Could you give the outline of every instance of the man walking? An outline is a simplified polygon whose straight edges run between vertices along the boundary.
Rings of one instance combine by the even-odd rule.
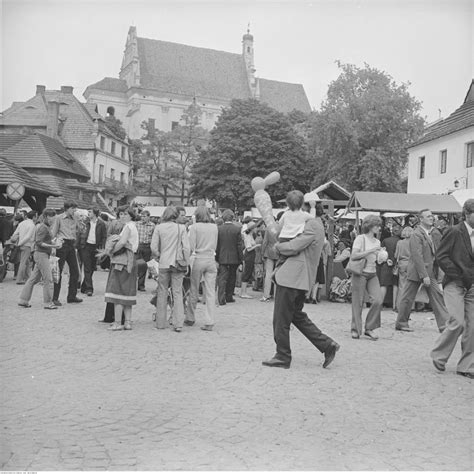
[[[281,242],[274,245],[277,251],[286,258],[281,266],[277,268],[274,276],[276,284],[273,323],[274,338],[276,345],[276,353],[272,359],[261,362],[266,366],[290,369],[292,359],[289,336],[290,326],[292,323],[325,357],[322,368],[326,368],[333,360],[340,346],[332,339],[326,335],[311,321],[303,310],[306,295],[316,279],[316,274],[325,238],[323,224],[319,217],[307,221],[304,228],[304,232],[287,242]]]
[[[218,301],[219,305],[236,302],[233,296],[236,282],[236,273],[238,266],[243,262],[243,244],[241,234],[241,229],[237,225],[233,223],[234,217],[234,213],[230,210],[225,210],[222,215],[224,223],[218,227],[218,238],[216,252],[216,260],[219,265],[217,278],[218,286]]]
[[[84,247],[82,250],[82,256],[84,268],[84,278],[81,287],[81,292],[87,294],[87,296],[92,296],[94,291],[92,278],[93,274],[96,269],[96,257],[97,251],[105,248],[105,244],[107,237],[107,231],[105,223],[99,216],[99,208],[93,208],[88,211],[89,220],[86,224],[85,232],[86,240]]]
[[[420,225],[414,231],[409,242],[411,258],[408,263],[407,274],[407,280],[400,296],[400,301],[398,315],[396,322],[395,329],[399,331],[411,332],[414,330],[408,326],[408,322],[412,306],[421,282],[426,288],[430,303],[434,313],[440,333],[444,330],[447,320],[449,319],[448,312],[445,305],[442,292],[439,287],[437,279],[438,275],[438,267],[435,260],[436,244],[433,240],[432,235],[434,217],[429,209],[422,209],[419,214]]]
[[[23,221],[19,223],[12,237],[17,235],[18,239],[17,245],[20,250],[20,261],[17,276],[16,285],[24,285],[30,276],[31,265],[30,264],[30,257],[34,246],[35,228],[35,224],[34,220],[36,216],[36,211],[29,211]]]
[[[63,306],[59,300],[62,278],[62,272],[66,261],[68,263],[69,271],[69,280],[67,300],[68,303],[81,303],[83,300],[77,297],[77,289],[79,276],[79,272],[75,246],[77,235],[77,222],[74,215],[78,205],[74,202],[66,201],[64,204],[64,212],[56,217],[51,232],[53,239],[56,238],[62,240],[62,247],[56,251],[56,256],[59,257],[59,266],[60,274],[58,283],[54,283],[53,302],[56,306]]]
[[[151,258],[151,250],[150,246],[155,225],[154,223],[150,221],[150,212],[145,210],[141,214],[141,221],[137,222],[136,225],[139,237],[139,246],[136,254],[137,260],[142,260],[147,263]],[[145,291],[145,282],[147,270],[147,265],[141,263],[138,266],[138,291]]]
[[[462,335],[461,346],[462,354],[457,366],[457,374],[470,378],[474,378],[474,199],[468,199],[463,206],[463,221],[447,231],[442,240],[436,254],[437,261],[445,274],[443,283],[444,289],[444,298],[450,317],[445,330],[439,337],[431,354],[434,366],[440,371],[445,371],[445,366],[454,349],[458,338]]]

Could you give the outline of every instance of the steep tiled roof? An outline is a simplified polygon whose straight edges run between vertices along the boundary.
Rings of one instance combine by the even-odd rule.
[[[463,105],[460,107],[445,119],[437,122],[431,126],[425,129],[424,135],[417,141],[410,146],[413,147],[445,136],[470,127],[474,127],[474,80],[470,86]]]
[[[308,113],[312,111],[302,84],[295,84],[265,79],[258,79],[260,94],[260,100],[277,110],[284,113],[288,113],[295,109]]]
[[[23,168],[29,169],[47,169],[64,171],[72,175],[76,175],[83,178],[89,178],[90,174],[84,166],[72,156],[68,150],[57,140],[42,134],[36,134],[27,136],[22,140],[2,152],[1,154]]]
[[[9,148],[28,137],[29,135],[14,133],[0,133],[0,153]]]
[[[88,187],[89,183],[82,183],[76,182],[74,187],[68,186],[63,178],[51,175],[42,175],[41,178],[46,184],[54,189],[58,189],[63,194],[59,197],[49,197],[47,201],[47,206],[55,209],[59,209],[63,207],[65,201],[72,201],[76,202],[79,208],[87,209],[92,206],[97,206],[102,212],[108,212],[109,210],[98,198],[96,202],[92,202],[92,196],[90,193],[84,192],[83,199],[78,199],[77,193],[77,189],[82,189],[85,191],[91,191]]]
[[[89,85],[88,88],[108,91],[119,92],[127,92],[128,88],[125,80],[108,77],[104,78],[96,83]]]
[[[32,191],[54,196],[59,196],[60,194],[47,186],[44,182],[31,174],[16,164],[4,157],[0,155],[0,186],[4,186],[14,182],[18,182],[24,185],[26,189]]]
[[[66,119],[60,134],[60,138],[67,148],[89,150],[95,147],[96,134],[98,130],[121,141],[106,125],[102,116],[97,113],[93,104],[82,104],[73,94],[60,91],[48,90],[41,94],[37,94],[26,102],[20,104],[16,107],[9,107],[0,118],[0,125],[5,127],[12,126],[20,127],[33,126],[46,130],[47,124],[47,103],[53,101],[60,103],[59,116]],[[98,128],[94,123],[98,121]]]
[[[137,38],[140,67],[140,81],[142,87],[172,93],[211,98],[238,99],[250,98],[250,91],[247,80],[246,67],[242,56],[237,54],[151,39]]]

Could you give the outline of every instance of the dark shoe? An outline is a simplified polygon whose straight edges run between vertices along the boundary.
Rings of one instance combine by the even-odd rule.
[[[474,373],[465,372],[461,372],[457,371],[457,375],[459,375],[472,379],[474,379]]]
[[[147,290],[143,287],[137,289],[139,290],[137,291],[144,292]]]
[[[286,362],[281,360],[274,357],[271,359],[266,361],[262,361],[262,365],[269,367],[273,367],[280,368],[289,369],[290,367],[291,362]]]
[[[31,304],[27,303],[18,303],[18,307],[19,306],[26,308],[31,308]]]
[[[93,292],[91,291],[89,291],[86,293],[88,297],[92,297],[93,296]]]
[[[201,328],[201,330],[208,331],[213,331],[213,325],[203,325]]]
[[[366,330],[364,334],[370,339],[373,341],[377,341],[378,340],[378,336],[377,336],[370,330]]]
[[[184,319],[184,324],[188,326],[193,326],[195,323],[195,321],[185,320]]]
[[[221,303],[220,301],[218,304],[220,306],[226,305],[226,302]]]
[[[445,370],[445,365],[442,363],[438,361],[433,359],[432,361],[435,368],[439,371],[444,372]]]
[[[53,300],[53,303],[54,305],[59,307],[63,305],[62,304],[59,300]]]
[[[179,333],[182,332],[182,328],[177,327],[173,329],[175,330],[174,331]]]
[[[68,303],[79,303],[83,302],[83,300],[79,298],[76,297],[72,299],[68,299],[67,302]]]
[[[235,303],[235,299],[233,298],[226,300],[227,303]]]
[[[18,282],[17,280],[16,285],[25,285],[26,282]]]
[[[351,331],[351,335],[352,339],[359,339],[360,337],[357,331]]]
[[[110,324],[114,321],[109,321],[102,319],[103,320],[98,320],[99,323],[106,323]]]
[[[398,327],[394,328],[398,331],[407,332],[413,332],[415,331],[411,328],[407,326],[400,326],[402,327]]]
[[[327,368],[332,361],[334,360],[336,353],[340,348],[340,345],[333,341],[330,345],[328,349],[324,352],[325,358],[323,365],[323,368]]]

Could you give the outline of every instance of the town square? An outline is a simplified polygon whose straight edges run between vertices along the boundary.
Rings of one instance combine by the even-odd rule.
[[[472,471],[474,416],[474,84],[472,49],[473,4],[471,0],[270,2],[80,0],[1,1],[3,69],[0,111],[0,309],[3,336],[0,340],[0,466],[3,472],[83,471]]]

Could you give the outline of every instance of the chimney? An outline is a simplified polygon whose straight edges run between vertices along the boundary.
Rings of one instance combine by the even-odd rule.
[[[71,86],[61,86],[61,92],[67,94],[72,94],[73,92],[73,87]]]
[[[46,87],[43,85],[36,85],[36,95],[40,94],[44,94],[46,90]]]
[[[48,114],[47,117],[47,135],[53,138],[58,138],[59,113],[59,109],[60,103],[55,101],[50,101],[47,105]]]

